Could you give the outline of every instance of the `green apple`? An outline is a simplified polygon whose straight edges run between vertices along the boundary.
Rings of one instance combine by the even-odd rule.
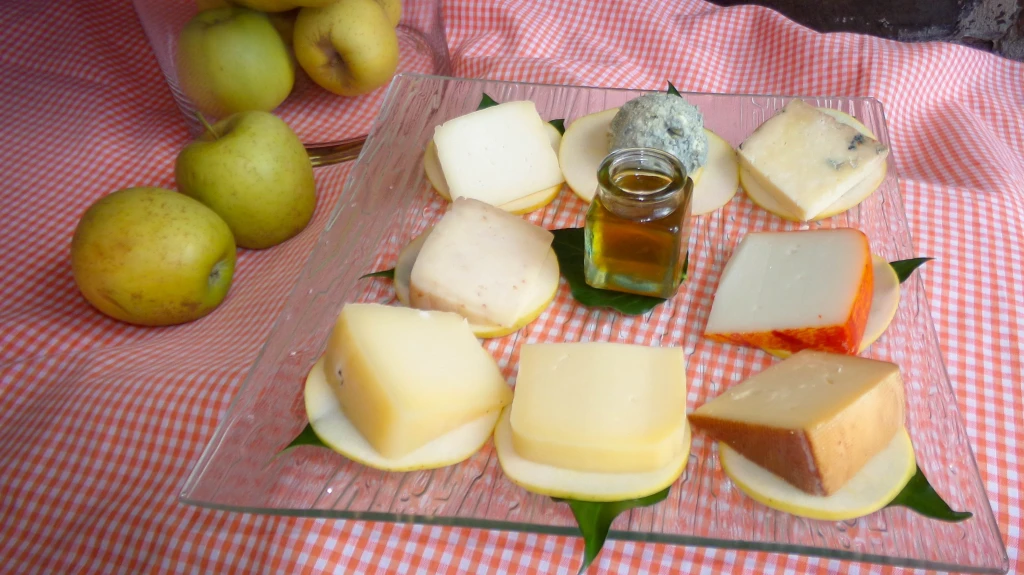
[[[235,114],[208,128],[206,132],[182,150],[176,159],[175,174],[179,191],[204,203],[225,220],[233,233],[238,247],[261,249],[276,245],[294,236],[304,229],[312,217],[316,203],[316,196],[312,165],[301,141],[284,121],[269,112],[252,111]]]
[[[388,83],[397,69],[399,58],[397,34],[383,6],[374,0],[340,0],[324,8],[303,8],[296,19],[293,44],[296,59],[313,81],[329,91],[345,96],[355,96],[370,92]]]
[[[201,203],[179,193],[159,188],[128,188],[107,195],[89,207],[77,225],[71,244],[71,260],[74,279],[85,299],[106,315],[133,324],[153,326],[180,324],[205,316],[220,304],[228,292],[232,281],[236,258],[236,248],[230,229],[219,216]]]
[[[337,0],[231,0],[236,4],[247,7],[252,9],[270,13],[288,11],[298,7],[322,7],[330,4]]]
[[[186,24],[180,35],[176,57],[176,67],[181,88],[203,114],[219,118],[241,111],[255,110],[270,111],[286,99],[293,87],[295,80],[295,67],[290,51],[268,16],[262,13],[239,7],[230,6],[200,12]]]

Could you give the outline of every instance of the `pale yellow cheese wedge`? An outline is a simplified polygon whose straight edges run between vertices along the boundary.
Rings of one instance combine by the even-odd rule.
[[[888,162],[881,162],[867,176],[811,220],[816,221],[829,218],[847,211],[860,204],[880,186],[887,174]],[[747,196],[756,204],[767,211],[789,221],[801,221],[772,197],[749,171],[746,167],[739,167],[740,184]],[[829,108],[817,108],[821,111],[854,128],[871,138],[875,138],[874,134],[858,120],[841,111]]]
[[[495,324],[485,324],[469,323],[474,335],[480,338],[496,338],[511,334],[536,320],[549,306],[557,294],[560,278],[560,272],[555,252],[551,250],[536,279],[528,289],[530,295],[519,318],[510,326],[502,326]],[[429,228],[415,238],[400,251],[394,271],[394,287],[397,299],[404,305],[410,306],[409,295],[409,284],[412,268],[423,244],[432,229]]]
[[[647,496],[662,490],[674,483],[684,470],[689,457],[691,437],[688,426],[679,455],[663,467],[652,471],[637,473],[611,473],[573,470],[536,462],[524,458],[516,452],[513,444],[509,409],[505,409],[498,421],[494,434],[494,443],[499,462],[505,474],[512,482],[529,491],[553,497],[602,502],[619,501]]]
[[[871,305],[858,353],[862,353],[883,335],[897,312],[900,300],[900,284],[899,279],[895,271],[886,259],[876,255],[872,255],[874,284]],[[791,352],[783,350],[764,349],[769,353],[777,357],[784,358],[791,356]]]
[[[846,355],[804,350],[728,389],[690,414],[691,424],[803,491],[815,495],[828,495],[837,492],[902,430],[905,410],[905,394],[899,367],[892,363]]]
[[[471,332],[465,319],[454,313],[427,311],[377,304],[347,303],[343,308],[328,340],[324,356],[325,376],[345,415],[376,452],[389,459],[401,458],[463,425],[499,410],[511,401],[511,391],[494,360]]]
[[[305,408],[310,424],[317,436],[324,444],[352,461],[380,470],[401,472],[444,467],[464,461],[477,452],[491,436],[500,412],[495,410],[442,435],[403,455],[396,457],[384,457],[368,443],[342,409],[324,374],[324,361],[322,357],[314,366],[308,375],[304,389]]]
[[[556,198],[561,190],[563,184],[559,184],[498,206],[498,207],[508,212],[521,215],[538,210],[546,206]],[[433,140],[429,140],[424,153],[423,162],[424,171],[429,182],[436,193],[446,200],[451,201],[450,192],[437,156],[437,150]],[[562,136],[557,129],[549,124],[545,124],[547,133],[553,148],[556,152],[559,148]]]
[[[884,449],[877,454],[839,490],[828,496],[812,495],[794,487],[782,479],[744,457],[724,443],[718,443],[719,455],[723,470],[738,488],[753,499],[769,507],[798,516],[819,520],[838,521],[866,516],[888,505],[902,490],[916,473],[917,463],[910,437],[905,429],[901,429]]]

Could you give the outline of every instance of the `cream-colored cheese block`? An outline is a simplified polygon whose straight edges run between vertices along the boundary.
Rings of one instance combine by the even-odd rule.
[[[500,412],[489,412],[480,417],[452,430],[397,458],[384,457],[369,444],[345,414],[323,371],[324,358],[321,358],[309,372],[303,394],[309,423],[317,437],[327,446],[351,460],[373,468],[389,471],[408,471],[437,468],[455,464],[472,456],[483,446],[491,435]]]
[[[530,296],[529,287],[533,284],[550,252],[553,235],[548,231],[521,218],[478,200],[459,198],[452,205],[424,242],[412,268],[409,299],[412,306],[421,309],[457,312],[474,324],[495,324],[499,326],[514,326]]]
[[[868,239],[861,231],[851,228],[749,233],[738,245],[722,273],[705,329],[705,336],[716,341],[794,352],[807,348],[840,353],[858,353],[870,309],[873,291],[873,265]]]
[[[755,130],[738,148],[741,166],[787,212],[804,221],[814,218],[868,176],[874,174],[879,163],[885,162],[889,148],[869,136],[796,98],[791,101],[781,110]]]
[[[683,448],[687,425],[685,412],[686,398],[685,357],[681,348],[669,347],[664,348],[612,343],[545,343],[522,346],[511,416],[512,439],[516,452],[524,458],[536,462],[573,470],[605,472],[645,472],[662,468],[678,456]]]
[[[889,444],[895,434],[903,429],[905,402],[904,389],[898,366],[891,363],[858,357],[804,350],[733,387],[694,411],[689,417],[692,424],[801,490],[816,495],[827,495],[836,492],[872,458]]]
[[[326,376],[347,418],[374,449],[386,458],[400,458],[445,434],[488,413],[495,413],[511,401],[511,393],[494,360],[474,336],[465,319],[454,313],[433,312],[375,304],[349,303],[342,309],[328,342],[324,360]]]
[[[464,197],[480,200],[495,206],[499,206],[560,184],[564,181],[555,151],[550,144],[546,124],[537,112],[535,104],[529,101],[516,101],[501,104],[473,112],[450,120],[435,128],[434,139],[439,161],[452,198]]]

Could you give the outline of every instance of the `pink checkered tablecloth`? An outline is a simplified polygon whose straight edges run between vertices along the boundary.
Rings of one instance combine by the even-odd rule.
[[[40,0],[0,4],[0,130],[0,196],[4,213],[0,225],[0,499],[0,573],[314,572],[491,573],[574,572],[583,548],[578,538],[470,529],[354,521],[286,518],[215,511],[181,505],[176,495],[243,380],[338,197],[347,167],[322,177],[316,219],[299,237],[272,251],[242,252],[230,297],[213,315],[191,324],[163,329],[140,329],[106,319],[87,305],[73,286],[68,245],[76,222],[89,203],[116,189],[133,185],[173,186],[173,160],[189,137],[130,2]],[[921,270],[942,350],[1013,571],[1021,569],[1021,469],[1024,421],[1024,66],[972,49],[944,44],[904,44],[851,34],[816,34],[764,8],[721,8],[696,0],[634,0],[628,3],[446,0],[444,8],[455,76],[661,90],[668,78],[684,91],[744,93],[873,96],[883,103],[917,253],[937,258]],[[891,568],[790,555],[613,541],[607,544],[595,571],[614,573],[765,572],[884,572]]]

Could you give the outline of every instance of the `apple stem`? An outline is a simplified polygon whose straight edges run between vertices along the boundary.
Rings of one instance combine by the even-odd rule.
[[[197,111],[196,115],[200,122],[204,127],[206,131],[207,131],[213,135],[214,139],[219,139],[219,135],[212,125],[208,122],[202,113]]]

